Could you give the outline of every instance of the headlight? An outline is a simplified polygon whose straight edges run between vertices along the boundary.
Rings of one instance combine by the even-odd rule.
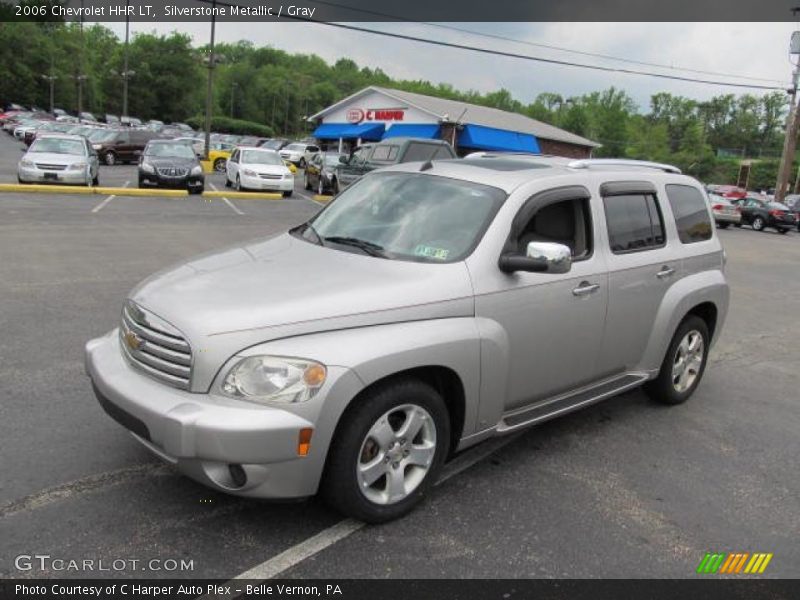
[[[92,146],[94,150],[100,150],[102,147],[102,145],[100,144],[93,144]]]
[[[142,171],[153,174],[154,172],[155,174],[155,168],[150,163],[142,162],[141,167]]]
[[[243,169],[242,173],[246,176],[253,177],[257,175],[258,174],[254,171],[249,169]]]
[[[34,167],[34,164],[32,160],[26,159],[23,158],[20,162],[20,166],[28,168],[30,168]]]
[[[198,166],[193,167],[191,171],[191,175],[201,175],[203,171],[202,170],[202,166],[200,165],[196,165]]]
[[[83,162],[77,162],[79,163],[74,163],[69,166],[68,170],[81,170],[87,168],[87,163]]]
[[[262,355],[243,358],[231,368],[222,382],[221,389],[226,396],[259,403],[294,403],[306,401],[313,397],[325,381],[327,374],[325,366],[315,361]]]

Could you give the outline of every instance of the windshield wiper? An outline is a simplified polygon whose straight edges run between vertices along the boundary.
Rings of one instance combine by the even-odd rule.
[[[372,256],[383,258],[389,258],[383,247],[368,241],[352,237],[338,236],[323,237],[320,239],[338,244],[352,246],[357,248]]]

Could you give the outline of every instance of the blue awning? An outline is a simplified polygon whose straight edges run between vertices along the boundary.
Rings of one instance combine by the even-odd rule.
[[[472,148],[480,150],[509,151],[521,152],[540,153],[539,141],[533,135],[475,125],[466,125],[459,134],[458,143],[460,147]]]
[[[360,139],[375,141],[380,140],[384,132],[385,126],[383,123],[364,123],[360,124],[340,123],[326,123],[318,126],[312,134],[312,137],[319,139],[337,139],[341,138],[348,139]]]
[[[394,124],[383,134],[383,139],[395,137],[410,137],[430,139],[438,138],[440,127],[438,124]]]

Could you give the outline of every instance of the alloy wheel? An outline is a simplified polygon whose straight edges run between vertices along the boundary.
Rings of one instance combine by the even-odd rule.
[[[697,379],[703,362],[705,347],[703,336],[698,330],[691,330],[682,339],[676,350],[672,370],[672,380],[674,388],[677,392],[682,393],[691,388]]]
[[[373,424],[362,443],[356,467],[359,489],[368,500],[376,504],[387,505],[399,502],[408,497],[424,480],[433,463],[437,442],[435,422],[429,412],[416,404],[404,404],[388,410]]]

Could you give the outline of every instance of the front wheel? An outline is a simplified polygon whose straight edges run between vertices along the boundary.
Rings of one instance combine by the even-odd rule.
[[[104,161],[107,166],[112,166],[116,164],[116,155],[112,152],[106,152],[104,156]]]
[[[324,182],[322,177],[320,177],[318,183],[318,187],[317,191],[318,195],[324,195],[325,193],[325,189]]]
[[[756,231],[760,231],[764,230],[765,226],[765,222],[763,218],[759,216],[758,216],[756,217],[755,217],[752,223],[752,228]]]
[[[214,161],[213,166],[214,170],[217,172],[222,172],[226,170],[226,159],[222,158],[219,158]]]
[[[380,385],[357,400],[343,415],[331,446],[322,485],[322,492],[329,503],[344,514],[369,523],[378,523],[395,519],[411,511],[422,499],[426,491],[435,483],[448,451],[450,440],[449,418],[445,404],[440,394],[426,383],[412,379],[402,379]]]
[[[293,192],[291,191],[283,191],[281,195],[285,198],[291,197]]]
[[[306,168],[306,160],[303,158],[301,158],[298,164],[299,168],[304,169]]]
[[[790,230],[783,228],[779,228],[778,231],[781,234],[785,234]]]
[[[707,325],[704,320],[696,316],[689,316],[679,326],[671,342],[661,367],[658,377],[645,385],[645,390],[651,398],[663,404],[676,405],[685,402],[697,388],[704,372],[707,361],[710,337]]]

